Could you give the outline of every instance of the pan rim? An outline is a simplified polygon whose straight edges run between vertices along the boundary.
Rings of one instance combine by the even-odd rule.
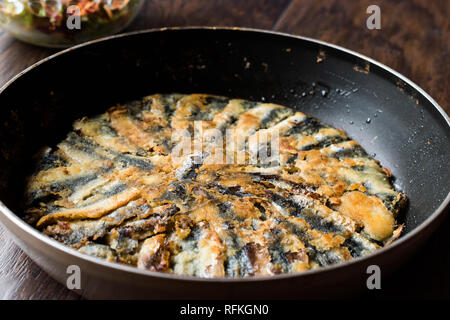
[[[340,268],[348,267],[357,263],[362,263],[390,251],[403,245],[413,238],[419,235],[421,231],[427,228],[440,216],[444,214],[447,207],[450,203],[450,190],[446,197],[438,208],[419,225],[407,234],[388,246],[381,248],[366,256],[337,264],[297,273],[289,273],[269,276],[242,278],[204,278],[193,276],[178,275],[155,272],[121,264],[107,261],[83,254],[43,234],[29,225],[13,212],[0,200],[0,213],[14,225],[29,235],[62,253],[70,255],[89,263],[97,264],[110,269],[114,269],[119,272],[130,272],[137,275],[189,282],[231,283],[240,282],[271,281],[287,279],[294,277],[304,277],[333,271]],[[97,39],[62,50],[35,63],[20,72],[5,83],[0,89],[0,95],[13,83],[22,76],[42,64],[59,56],[77,49],[96,43],[134,35],[157,32],[188,30],[215,30],[249,32],[272,35],[301,40],[325,46],[356,57],[376,66],[395,76],[410,86],[428,100],[442,116],[450,128],[450,118],[437,102],[419,86],[409,79],[391,68],[377,61],[362,54],[328,42],[307,37],[269,30],[265,30],[253,28],[201,26],[190,26],[188,27],[168,27],[147,29],[119,34]]]

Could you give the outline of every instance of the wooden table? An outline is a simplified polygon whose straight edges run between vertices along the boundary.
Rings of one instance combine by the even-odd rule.
[[[127,31],[167,26],[205,25],[253,27],[291,33],[319,39],[343,46],[371,57],[393,68],[412,80],[427,92],[450,114],[449,66],[450,56],[450,29],[449,24],[450,4],[448,0],[411,0],[381,1],[371,0],[353,1],[331,0],[148,0],[145,7]],[[392,277],[382,282],[382,291],[366,293],[361,296],[375,298],[392,297],[450,298],[450,238],[447,233],[450,229],[450,219],[448,218],[423,248]],[[0,226],[0,299],[81,299],[51,278],[28,258],[10,239],[4,228]],[[35,62],[56,51],[25,44],[0,31],[0,86],[15,74]],[[367,6],[377,4],[381,9],[381,30],[370,30],[366,28]]]

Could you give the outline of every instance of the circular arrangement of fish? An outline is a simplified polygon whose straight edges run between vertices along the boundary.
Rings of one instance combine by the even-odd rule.
[[[85,254],[153,271],[204,277],[237,277],[262,276],[298,272],[338,263],[366,255],[400,237],[402,226],[397,224],[396,217],[407,197],[393,189],[389,172],[344,133],[300,112],[278,105],[200,94],[156,94],[125,105],[117,105],[99,116],[77,120],[66,139],[53,148],[46,148],[40,156],[35,173],[29,179],[26,196],[26,214],[24,219],[47,235]]]

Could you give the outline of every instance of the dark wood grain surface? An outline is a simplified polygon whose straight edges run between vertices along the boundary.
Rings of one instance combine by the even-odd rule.
[[[148,0],[141,13],[127,31],[167,26],[206,25],[251,27],[281,31],[321,39],[360,52],[391,67],[411,79],[424,89],[450,114],[449,72],[450,68],[450,29],[448,17],[450,13],[450,0],[395,0],[386,1],[365,0],[359,1],[339,0]],[[383,282],[381,291],[364,293],[361,297],[380,298],[405,298],[409,297],[450,299],[450,235],[450,220],[448,217],[424,247],[393,276]],[[0,299],[81,299],[77,295],[56,282],[31,261],[10,239],[4,228],[0,225]],[[0,86],[21,70],[56,51],[25,44],[0,31]],[[381,7],[381,30],[366,29],[366,7],[375,3]]]

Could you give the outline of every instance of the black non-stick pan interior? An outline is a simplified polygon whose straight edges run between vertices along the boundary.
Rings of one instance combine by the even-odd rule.
[[[54,145],[65,137],[75,119],[102,112],[112,105],[153,93],[208,93],[247,99],[279,103],[312,115],[336,127],[343,129],[386,167],[392,170],[396,187],[408,196],[409,204],[404,214],[407,233],[415,228],[436,210],[447,196],[449,190],[450,170],[448,163],[450,134],[448,120],[427,98],[393,73],[350,53],[308,40],[274,34],[240,30],[187,29],[140,33],[114,38],[79,48],[53,58],[24,74],[7,87],[0,95],[0,199],[19,215],[25,176],[32,170],[32,155],[45,145]]]

